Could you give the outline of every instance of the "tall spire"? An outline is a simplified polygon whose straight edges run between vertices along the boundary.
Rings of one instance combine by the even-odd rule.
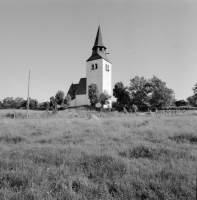
[[[106,48],[103,43],[102,38],[100,26],[99,24],[98,30],[96,36],[96,37],[93,48],[92,49],[92,53],[91,57],[86,61],[90,61],[100,59],[102,58],[111,63],[107,56],[106,55]]]
[[[92,49],[93,51],[95,48],[96,47],[104,47],[106,50],[106,48],[103,44],[101,32],[100,25],[99,25],[96,37],[94,45]]]

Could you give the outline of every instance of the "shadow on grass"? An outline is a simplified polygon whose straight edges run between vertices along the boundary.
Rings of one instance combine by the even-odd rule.
[[[11,143],[11,144],[15,144],[26,141],[27,140],[23,137],[19,136],[12,136],[4,135],[6,136],[1,136],[0,138],[0,142]]]
[[[18,173],[18,174],[15,172],[10,172],[6,174],[2,174],[0,180],[0,188],[3,187],[9,187],[13,190],[15,191],[20,190],[25,190],[27,188],[28,184],[28,180],[27,176],[26,176],[22,173]]]
[[[122,161],[114,158],[110,156],[104,155],[85,155],[82,160],[81,165],[82,169],[89,179],[93,179],[93,180],[97,181],[104,178],[113,179],[113,177],[121,177],[126,174],[127,170],[127,165]]]
[[[129,148],[129,149],[119,152],[119,155],[123,157],[126,157],[130,159],[131,158],[153,158],[153,150],[147,147],[143,146],[138,146],[136,147],[135,147],[132,149]]]
[[[44,149],[36,149],[28,150],[25,155],[25,156],[28,160],[32,160],[35,164],[46,164],[54,166],[59,166],[64,163],[64,158],[61,154],[61,152],[45,148],[46,149],[42,148]]]
[[[137,147],[125,149],[124,151],[120,151],[119,154],[119,156],[129,158],[127,159],[138,158],[156,159],[155,160],[161,159],[165,159],[169,160],[173,158],[174,159],[184,159],[188,158],[189,160],[189,155],[187,152],[178,150],[176,151],[171,149],[163,148],[152,148],[144,146],[137,146]]]
[[[181,143],[188,142],[192,144],[197,144],[197,135],[196,135],[192,133],[188,134],[187,133],[178,135],[174,136],[168,138],[171,140],[173,140],[177,142],[177,143]]]

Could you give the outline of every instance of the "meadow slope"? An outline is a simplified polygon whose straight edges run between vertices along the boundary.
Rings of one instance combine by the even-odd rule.
[[[196,184],[197,156],[197,117],[196,113],[147,116],[137,116],[133,114],[107,113],[99,113],[87,111],[61,111],[55,116],[45,113],[33,115],[28,119],[16,118],[18,119],[0,118],[0,200],[69,200],[104,199],[108,200],[112,199],[133,200],[163,200],[191,200],[195,199]]]

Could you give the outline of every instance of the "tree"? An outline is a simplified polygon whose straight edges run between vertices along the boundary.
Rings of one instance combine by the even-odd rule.
[[[109,98],[111,98],[111,96],[106,92],[108,91],[103,91],[105,92],[100,93],[98,99],[98,100],[102,107],[107,104],[109,104]]]
[[[189,104],[184,100],[177,100],[179,101],[175,101],[175,104],[177,107],[182,106],[187,106]]]
[[[160,79],[155,76],[153,76],[153,78],[149,80],[151,87],[150,103],[152,107],[162,108],[163,107],[171,105],[172,102],[174,97],[173,94],[174,94],[173,90],[166,87],[166,83],[161,81]]]
[[[64,104],[68,106],[70,106],[71,101],[71,97],[70,94],[67,94],[67,95],[64,100]]]
[[[51,98],[50,96],[50,104],[49,102],[50,106],[50,108],[51,106],[53,110],[57,111],[57,102],[56,98],[52,96]]]
[[[3,107],[6,108],[15,108],[15,102],[13,97],[7,97],[3,99]]]
[[[196,98],[193,96],[189,96],[187,99],[188,104],[191,106],[196,106],[197,105],[196,102]]]
[[[38,104],[38,109],[41,110],[46,110],[47,106],[49,106],[49,102],[43,102]]]
[[[192,89],[193,89],[194,95],[196,98],[197,96],[197,82]]]
[[[61,105],[64,99],[65,93],[64,92],[59,90],[56,94],[55,97],[56,100],[58,105]]]
[[[131,101],[132,97],[127,88],[126,86],[125,88],[122,82],[119,82],[115,84],[113,91],[113,96],[117,98],[117,103],[118,105],[123,107],[131,105]]]
[[[88,94],[90,101],[91,107],[95,107],[98,102],[99,93],[98,88],[99,87],[95,84],[90,84],[88,87]]]
[[[145,109],[149,107],[150,106],[149,102],[150,98],[149,95],[151,91],[151,86],[149,82],[144,77],[140,77],[136,76],[134,78],[130,80],[130,83],[129,90],[132,96],[132,104],[135,104],[138,108]]]
[[[22,107],[23,103],[24,105],[25,100],[21,97],[16,97],[15,100],[15,108],[20,109],[18,108]]]
[[[0,109],[4,108],[3,107],[3,104],[1,100],[0,102]]]
[[[29,107],[30,109],[34,109],[38,108],[38,103],[37,99],[31,99],[29,96]],[[28,100],[24,102],[26,103],[23,104],[23,106],[27,107]]]
[[[138,111],[138,107],[134,104],[131,106],[132,112],[136,113]]]

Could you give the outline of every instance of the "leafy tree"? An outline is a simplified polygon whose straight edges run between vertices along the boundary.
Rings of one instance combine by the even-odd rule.
[[[109,104],[109,98],[111,98],[111,96],[105,91],[101,93],[100,92],[98,99],[98,100],[102,107],[107,104]]]
[[[3,107],[6,108],[15,108],[15,102],[13,97],[7,97],[3,99]]]
[[[53,110],[57,111],[57,102],[56,98],[52,96],[51,98],[50,96],[50,103],[49,104],[51,105],[49,106],[53,108]]]
[[[197,98],[197,82],[192,89],[193,89],[194,95],[193,93],[193,98],[196,102]]]
[[[41,110],[45,110],[46,108],[46,106],[48,102],[43,102],[38,104],[38,109]]]
[[[174,97],[173,96],[174,93],[173,90],[166,87],[166,83],[161,81],[160,79],[155,76],[153,76],[153,78],[149,80],[151,86],[151,90],[150,101],[151,106],[155,107],[160,108],[171,105],[172,102]]]
[[[132,112],[136,113],[138,111],[138,107],[134,104],[131,106]]]
[[[123,83],[121,82],[116,83],[113,91],[113,95],[117,98],[117,104],[120,106],[127,108],[127,110],[139,110],[137,109],[143,110],[147,109],[152,106],[153,107],[163,107],[169,105],[171,105],[173,98],[174,100],[173,96],[174,92],[171,89],[167,88],[165,83],[163,82],[158,78],[154,76],[153,77],[152,79],[148,80],[147,81],[144,77],[140,77],[136,76],[134,78],[130,80],[130,86],[128,87],[124,87]],[[116,108],[120,109],[116,104]],[[131,105],[136,105],[134,106]]]
[[[184,100],[178,100],[180,101],[175,101],[175,104],[177,107],[182,106],[187,106],[189,104]]]
[[[192,89],[193,89],[194,95],[196,98],[197,96],[197,82]]]
[[[68,106],[70,106],[71,101],[71,97],[70,94],[67,94],[67,95],[64,100],[64,104]]]
[[[98,88],[99,87],[95,84],[90,84],[88,87],[88,94],[90,101],[91,106],[94,107],[95,107],[98,102],[99,93]]]
[[[34,109],[38,108],[38,103],[37,99],[31,99],[29,96],[29,109]],[[26,107],[27,107],[28,101],[27,99],[24,104],[22,105]]]
[[[59,90],[56,94],[55,97],[56,100],[58,105],[61,105],[63,102],[65,94],[64,92]]]
[[[23,106],[25,102],[25,100],[21,97],[16,97],[15,100],[15,108],[19,108]]]
[[[149,93],[150,95],[151,90],[151,86],[149,82],[144,77],[140,77],[136,76],[134,78],[130,80],[130,83],[129,90],[132,96],[132,104],[134,104],[139,108],[146,108],[150,106],[149,102],[150,100]]]
[[[1,100],[0,102],[0,109],[4,108],[3,107],[3,104]]]
[[[112,101],[112,107],[115,111],[118,105],[117,101]]]
[[[187,99],[188,104],[191,106],[196,106],[197,104],[196,105],[196,100],[195,96],[189,96]]]
[[[118,105],[123,107],[125,106],[129,106],[131,103],[132,97],[127,88],[126,86],[125,88],[122,82],[119,82],[115,84],[113,91],[113,96],[117,98],[117,103]]]

